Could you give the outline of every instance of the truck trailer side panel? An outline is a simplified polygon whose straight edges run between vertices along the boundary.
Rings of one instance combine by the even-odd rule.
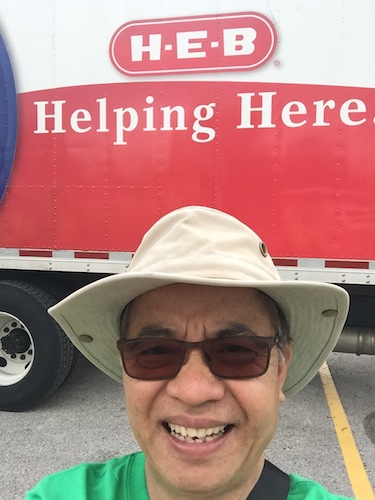
[[[228,212],[247,223],[264,238],[283,278],[317,280],[339,283],[351,292],[352,304],[349,327],[342,339],[346,350],[372,353],[374,343],[373,290],[375,279],[375,202],[375,141],[375,64],[373,60],[375,8],[370,0],[348,4],[342,0],[306,2],[299,0],[274,1],[236,0],[230,5],[212,0],[181,2],[117,1],[84,0],[77,2],[2,0],[0,9],[0,191],[0,408],[14,410],[27,409],[52,393],[71,371],[76,354],[70,343],[45,311],[50,304],[76,288],[107,273],[124,272],[144,233],[158,218],[173,209],[187,205],[208,205]],[[363,332],[366,327],[366,348],[358,344]]]

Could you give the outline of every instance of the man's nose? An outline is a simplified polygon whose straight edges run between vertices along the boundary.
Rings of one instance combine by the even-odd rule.
[[[167,391],[169,395],[182,401],[189,406],[198,406],[209,401],[217,401],[224,397],[225,390],[225,386],[224,382],[214,375],[212,373],[203,358],[203,352],[199,349],[191,349],[187,354],[187,359],[183,365],[175,378],[170,380],[167,385]]]

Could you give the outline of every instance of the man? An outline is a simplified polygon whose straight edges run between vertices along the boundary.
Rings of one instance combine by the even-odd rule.
[[[347,315],[348,299],[345,291],[333,285],[308,282],[282,282],[262,241],[252,230],[231,216],[210,208],[187,207],[172,212],[158,221],[145,236],[126,273],[109,277],[84,287],[49,310],[82,353],[104,372],[123,383],[129,422],[143,452],[111,460],[104,464],[84,464],[45,478],[26,496],[27,500],[142,499],[160,500],[181,499],[325,499],[344,498],[329,494],[321,485],[294,475],[288,476],[265,461],[264,453],[276,430],[279,406],[285,395],[295,394],[311,380],[335,345]]]

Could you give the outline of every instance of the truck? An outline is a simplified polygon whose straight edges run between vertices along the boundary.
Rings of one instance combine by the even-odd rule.
[[[375,64],[373,54],[375,43],[375,8],[372,1],[346,2],[342,0],[266,0],[200,1],[101,0],[1,0],[0,7],[0,410],[13,411],[29,410],[53,394],[73,370],[78,352],[46,311],[51,305],[77,288],[109,274],[124,272],[145,231],[160,217],[174,208],[189,205],[206,205],[231,213],[254,229],[265,241],[283,279],[331,282],[344,287],[352,297],[348,321],[336,347],[338,351],[375,354],[374,315],[375,277]]]

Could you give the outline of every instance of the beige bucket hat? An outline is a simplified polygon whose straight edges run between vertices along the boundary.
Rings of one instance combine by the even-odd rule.
[[[288,320],[293,340],[293,354],[283,389],[286,396],[294,394],[304,387],[315,375],[336,344],[347,315],[349,302],[347,293],[338,286],[316,282],[282,281],[262,240],[247,226],[232,216],[212,208],[200,207],[183,207],[163,216],[145,235],[126,272],[101,279],[78,290],[51,308],[49,312],[61,326],[74,344],[94,365],[116,380],[122,381],[122,367],[116,344],[119,337],[119,319],[124,306],[143,293],[168,284],[183,283],[216,286],[257,288],[275,299],[283,309]]]

